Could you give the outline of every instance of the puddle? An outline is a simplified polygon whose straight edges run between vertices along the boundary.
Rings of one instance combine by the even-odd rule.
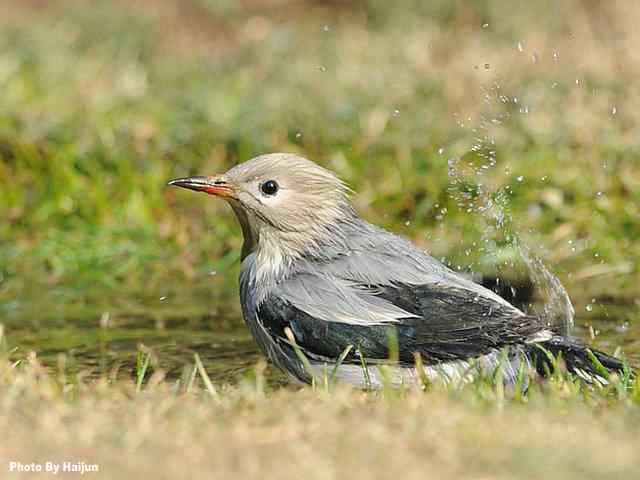
[[[193,364],[194,352],[199,355],[213,381],[217,383],[235,383],[244,377],[251,376],[260,357],[257,347],[245,326],[240,313],[236,292],[217,281],[210,284],[198,284],[187,292],[161,292],[157,294],[123,301],[122,296],[109,292],[99,293],[100,301],[95,305],[68,303],[57,304],[52,300],[57,296],[55,291],[48,295],[23,300],[21,304],[5,305],[2,317],[12,358],[21,359],[34,350],[43,363],[55,368],[64,356],[66,370],[87,372],[96,376],[104,374],[122,378],[134,376],[137,351],[140,343],[151,350],[156,360],[155,366],[166,372],[168,378],[179,378],[185,367]],[[596,304],[588,311],[577,312],[573,334],[588,341],[598,348],[611,353],[620,347],[635,366],[640,364],[640,305]],[[271,367],[267,372],[269,382],[279,384],[286,380]]]

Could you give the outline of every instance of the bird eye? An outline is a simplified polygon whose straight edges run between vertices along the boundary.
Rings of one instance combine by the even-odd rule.
[[[261,190],[263,194],[270,196],[274,195],[278,192],[279,187],[276,181],[272,180],[268,180],[260,185],[260,190]]]

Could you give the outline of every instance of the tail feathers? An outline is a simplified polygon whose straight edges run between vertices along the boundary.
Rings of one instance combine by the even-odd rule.
[[[552,355],[556,359],[561,358],[561,364],[568,372],[577,376],[586,383],[604,385],[608,384],[609,375],[614,373],[623,376],[626,368],[621,360],[602,352],[591,348],[578,340],[566,337],[555,336],[551,339],[538,344],[542,349],[532,345],[532,349],[538,352],[530,352],[536,369],[542,376],[553,372],[557,362],[552,361],[548,354]]]

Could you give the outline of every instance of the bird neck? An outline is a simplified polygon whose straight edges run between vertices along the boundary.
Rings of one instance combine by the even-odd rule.
[[[242,263],[250,256],[254,280],[261,284],[274,284],[288,272],[298,256],[303,235],[298,232],[280,232],[271,225],[264,222],[255,216],[249,219],[250,214],[240,205],[233,202],[229,202],[241,226],[244,239],[241,254]]]
[[[276,282],[303,268],[307,268],[311,264],[324,264],[350,254],[354,248],[361,249],[370,231],[371,225],[361,219],[356,214],[351,217],[346,217],[335,223],[316,227],[313,231],[289,232],[274,231],[269,225],[261,229],[259,241],[256,250],[256,258],[257,268],[261,269]]]
[[[242,262],[253,253],[251,264],[255,268],[254,277],[257,282],[264,284],[276,284],[296,270],[296,266],[302,262],[325,262],[348,253],[351,247],[349,239],[367,230],[370,225],[359,217],[352,207],[345,209],[344,214],[339,220],[329,224],[315,224],[311,229],[285,231],[263,221],[247,212],[242,206],[231,203],[242,229],[244,239],[241,256]]]
[[[257,248],[259,240],[259,230],[253,226],[252,222],[250,222],[246,211],[236,202],[229,202],[240,224],[243,235],[243,243],[241,253],[241,259],[242,261],[249,255],[254,252]]]

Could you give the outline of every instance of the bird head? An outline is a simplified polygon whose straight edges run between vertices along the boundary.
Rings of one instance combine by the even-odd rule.
[[[334,173],[304,158],[292,154],[275,153],[257,157],[236,166],[221,175],[191,177],[172,180],[169,184],[217,196],[227,201],[233,209],[242,227],[245,239],[243,258],[262,245],[269,244],[293,254],[321,241],[326,236],[332,234],[332,229],[342,220],[349,218],[355,214],[348,197],[349,189]]]

